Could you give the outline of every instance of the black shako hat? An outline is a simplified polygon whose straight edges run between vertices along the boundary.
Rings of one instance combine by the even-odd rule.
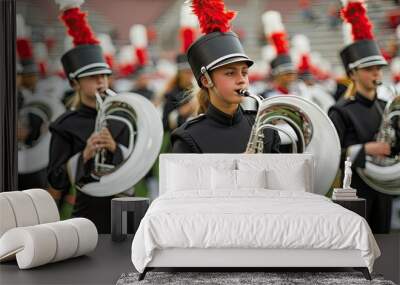
[[[188,59],[186,54],[181,53],[176,56],[176,61],[177,69],[180,70],[190,69],[188,70],[192,69],[191,68],[189,64]]]
[[[290,55],[286,54],[282,54],[278,55],[270,62],[271,70],[272,75],[276,75],[288,73],[296,73],[296,69],[291,59]]]
[[[347,74],[349,74],[351,70],[358,68],[363,68],[373,66],[382,66],[388,64],[382,55],[378,46],[374,39],[373,30],[373,25],[370,21],[367,15],[367,11],[363,1],[359,0],[358,1],[352,0],[353,1],[348,1],[341,11],[342,16],[345,22],[350,24],[351,29],[344,29],[345,36],[350,37],[354,41],[345,47],[340,53],[341,59]]]
[[[100,74],[111,74],[112,72],[109,66],[106,62],[104,58],[102,48],[98,45],[80,45],[75,47],[67,52],[62,56],[61,60],[65,73],[69,80],[81,78],[82,77]]]
[[[345,68],[347,73],[356,68],[363,68],[373,66],[383,66],[387,65],[387,62],[384,57],[383,57],[377,44],[374,40],[361,40],[353,43],[341,50],[340,55],[343,65]]]
[[[221,32],[217,31],[204,35],[195,41],[188,49],[187,56],[190,66],[199,85],[201,88],[201,76],[208,72],[225,65],[236,62],[246,62],[249,67],[255,63],[246,55],[238,37],[234,32]]]
[[[73,41],[74,47],[68,51],[60,58],[66,75],[70,82],[75,79],[93,75],[104,74],[111,74],[112,72],[110,67],[106,62],[103,55],[103,51],[100,45],[100,41],[96,37],[91,27],[87,21],[87,14],[81,11],[80,8],[84,1],[80,0],[62,1],[56,1],[59,5],[62,12],[60,18],[65,25],[67,29],[68,34],[72,37]]]
[[[17,73],[23,75],[31,75],[38,74],[39,72],[38,67],[34,60],[32,59],[22,59],[19,61],[20,67],[20,69],[17,69]]]

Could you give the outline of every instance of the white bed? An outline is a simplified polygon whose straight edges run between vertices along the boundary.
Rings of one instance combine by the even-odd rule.
[[[314,169],[312,156],[308,154],[288,155],[261,154],[257,155],[235,154],[167,154],[160,157],[160,196],[153,202],[142,221],[134,238],[132,246],[132,262],[143,278],[147,270],[156,267],[340,267],[351,267],[364,269],[363,273],[368,279],[373,266],[374,260],[381,254],[367,223],[362,217],[332,202],[324,196],[313,194]]]

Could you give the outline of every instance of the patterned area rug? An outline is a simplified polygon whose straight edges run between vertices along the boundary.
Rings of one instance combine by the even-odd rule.
[[[378,275],[372,275],[373,281],[366,280],[361,272],[148,272],[144,280],[138,281],[139,273],[132,273],[122,274],[116,285],[151,284],[155,284],[159,285],[168,284],[177,285],[196,284],[231,285],[236,284],[240,285],[249,284],[293,285],[302,284],[346,285],[363,284],[375,284],[396,285],[392,281],[384,280],[382,276]]]

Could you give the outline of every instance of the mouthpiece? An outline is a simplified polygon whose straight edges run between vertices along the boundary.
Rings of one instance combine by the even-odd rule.
[[[238,94],[241,96],[246,97],[250,96],[250,94],[248,90],[246,89],[242,89],[238,91]]]
[[[117,93],[110,89],[106,89],[105,92],[106,95],[109,96],[116,96],[117,94]]]
[[[374,80],[373,83],[375,86],[378,86],[382,84],[382,81],[378,80]]]
[[[99,88],[96,93],[102,98],[104,98],[108,96],[113,97],[111,96],[115,96],[118,94],[116,93],[110,89],[105,89]]]

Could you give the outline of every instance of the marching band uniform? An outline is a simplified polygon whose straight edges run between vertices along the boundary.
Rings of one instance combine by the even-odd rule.
[[[353,173],[351,186],[356,189],[359,196],[367,200],[367,208],[366,210],[367,220],[371,228],[374,233],[388,233],[390,230],[391,208],[392,203],[390,195],[384,194],[375,190],[365,183],[357,172],[357,168],[365,168],[366,159],[365,144],[374,140],[381,123],[385,102],[379,100],[376,95],[372,100],[357,91],[355,95],[349,98],[342,98],[329,110],[328,114],[334,125],[338,133],[342,149],[341,166],[348,155],[352,162]],[[362,68],[387,65],[386,61],[381,54],[378,46],[372,37],[365,39],[364,38],[358,39],[355,36],[355,42],[345,47],[340,53],[341,58],[347,73],[350,74],[356,70]],[[365,9],[360,2],[350,2],[344,10],[355,7],[366,13]]]
[[[163,110],[163,122],[164,130],[168,131],[172,131],[186,122],[188,118],[192,116],[192,109],[190,105],[186,106],[190,108],[184,108],[186,112],[182,112],[182,107],[187,104],[191,103],[193,97],[188,91],[192,88],[193,74],[186,54],[190,46],[196,38],[197,22],[197,18],[191,11],[190,7],[186,5],[181,6],[180,23],[180,32],[179,30],[181,45],[180,53],[176,57],[177,72],[175,77],[172,82],[174,86],[169,86],[164,96],[165,103]]]
[[[63,197],[68,199],[67,194],[71,187],[82,186],[82,185],[96,180],[92,178],[91,173],[94,163],[94,158],[84,163],[81,153],[85,147],[87,139],[94,132],[97,110],[83,104],[81,107],[73,111],[68,111],[51,124],[50,129],[52,136],[50,148],[50,159],[48,169],[48,178],[50,185],[54,188],[63,192]],[[99,232],[107,233],[110,232],[111,215],[110,206],[110,201],[112,197],[93,197],[85,194],[80,191],[76,191],[76,199],[74,207],[73,216],[80,217],[85,217],[94,222]],[[110,121],[108,127],[115,141],[127,147],[129,140],[128,134],[123,124],[114,121]],[[114,155],[107,151],[106,160],[107,164],[117,165],[123,161],[122,146],[116,148]],[[67,163],[75,163],[75,167],[71,167],[75,173],[68,173]],[[76,183],[72,186],[71,178]]]
[[[168,131],[172,131],[176,128],[180,126],[187,121],[188,117],[180,115],[178,109],[180,107],[190,102],[193,98],[188,92],[188,91],[179,87],[175,87],[172,91],[165,94],[165,102],[163,110],[163,116],[162,120],[163,122],[164,130]]]
[[[84,163],[83,154],[88,139],[95,130],[97,110],[82,103],[73,111],[68,111],[62,115],[49,127],[52,134],[50,146],[50,159],[48,167],[48,179],[53,197],[61,197],[61,201],[74,205],[72,216],[88,218],[95,224],[99,233],[110,233],[111,216],[110,201],[112,197],[95,197],[89,196],[79,191],[79,187],[89,182],[97,181],[99,179],[92,175],[94,161],[93,157]],[[96,42],[94,35],[90,34],[87,38],[77,42],[75,47],[64,54],[61,59],[65,73],[70,81],[75,80],[79,82],[80,78],[96,75],[110,75],[112,71],[104,59],[102,49]],[[113,121],[109,121],[107,127],[117,145],[115,153],[106,152],[106,164],[117,165],[123,161],[123,152],[129,141],[129,131],[125,128],[123,123]],[[84,18],[86,15],[80,11],[79,6],[65,8],[63,18],[69,28],[67,14],[72,18],[78,16]],[[87,23],[83,23],[86,29],[90,29]],[[83,30],[81,26],[77,28]]]
[[[366,156],[364,144],[368,142],[373,141],[376,134],[379,130],[383,112],[385,106],[385,102],[378,99],[370,100],[359,93],[356,93],[353,99],[347,99],[343,98],[333,107],[329,110],[329,116],[335,126],[338,133],[342,149],[341,166],[349,154],[353,162],[352,169],[365,168]],[[391,196],[380,192],[376,191],[365,183],[355,169],[353,173],[351,186],[356,189],[359,196],[367,200],[367,219],[374,233],[388,233],[390,229],[391,205]]]
[[[279,13],[275,11],[269,11],[264,13],[262,18],[264,25],[265,34],[272,43],[276,52],[276,56],[270,63],[270,67],[272,79],[272,86],[260,94],[263,98],[280,95],[288,95],[290,92],[289,85],[296,80],[296,69],[289,54],[289,45],[287,41],[287,35]]]
[[[173,132],[171,138],[173,146],[173,152],[178,153],[186,152],[193,153],[241,153],[245,152],[250,135],[256,112],[249,113],[245,111],[239,106],[235,113],[231,115],[225,113],[209,102],[206,112],[187,122]],[[200,22],[201,27],[206,33],[192,44],[188,50],[187,54],[188,60],[199,86],[204,89],[200,79],[204,76],[210,78],[209,72],[225,65],[237,62],[244,62],[250,67],[253,63],[245,53],[241,44],[236,34],[229,32],[229,29],[207,29],[208,22],[204,23]],[[274,131],[269,129],[264,132],[265,136],[265,152],[277,152],[280,140],[278,134]],[[207,6],[197,10],[195,0],[193,4],[195,14],[201,19],[207,19]],[[231,11],[218,11],[222,14],[221,18],[232,18]],[[224,23],[220,26],[229,27],[228,23]],[[197,13],[204,13],[201,17]],[[215,19],[219,17],[210,16]],[[219,24],[214,23],[214,27]]]
[[[154,99],[154,92],[149,89],[149,81],[148,76],[153,72],[149,60],[147,48],[148,47],[147,30],[144,25],[135,24],[130,29],[130,36],[131,44],[134,46],[137,59],[137,65],[135,70],[132,76],[134,83],[134,87],[130,92],[136,93],[143,96],[147,99],[151,101]]]
[[[20,144],[27,148],[32,148],[42,135],[42,131],[45,122],[43,118],[34,112],[29,111],[25,112],[24,108],[33,100],[41,95],[37,93],[37,83],[39,71],[33,55],[32,45],[29,34],[27,31],[23,17],[21,15],[17,15],[17,39],[16,43],[19,62],[17,65],[17,74],[20,80],[17,85],[18,117],[18,127],[21,133],[25,133],[23,136],[18,138]],[[46,169],[44,168],[30,173],[18,173],[18,188],[21,190],[33,188],[47,188]]]
[[[178,153],[244,153],[249,140],[251,131],[256,115],[256,111],[244,111],[240,106],[233,116],[228,115],[221,111],[217,108],[210,104],[205,114],[202,114],[184,124],[174,132],[172,136],[173,146],[173,152]],[[278,153],[280,140],[278,135],[274,132],[269,130],[265,133],[264,152],[271,153]]]
[[[164,130],[168,131],[172,131],[176,128],[182,125],[189,118],[179,113],[179,108],[184,105],[190,102],[193,97],[189,94],[188,90],[188,86],[183,86],[180,81],[181,81],[180,76],[181,78],[180,72],[185,72],[188,68],[190,71],[190,66],[188,62],[185,54],[179,54],[176,59],[178,70],[176,77],[176,83],[173,89],[165,94],[164,97],[165,103],[163,109],[163,114],[162,118]]]

